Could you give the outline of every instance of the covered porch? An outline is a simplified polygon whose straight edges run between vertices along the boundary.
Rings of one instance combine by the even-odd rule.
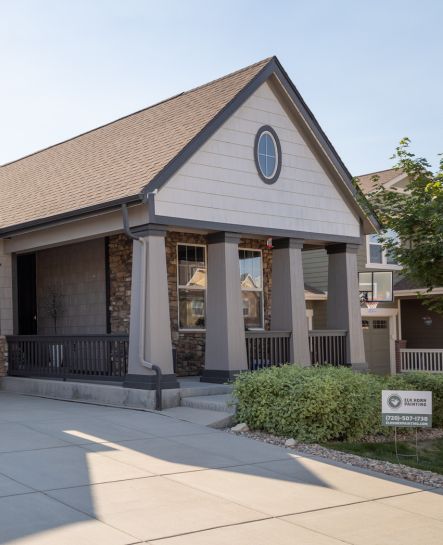
[[[157,376],[144,363],[153,363],[161,371],[161,389],[177,388],[177,376],[198,375],[206,382],[227,382],[240,372],[286,363],[350,365],[357,369],[366,368],[358,317],[359,309],[355,244],[284,237],[268,238],[258,233],[208,232],[192,232],[151,224],[137,230],[133,241],[122,232],[86,241],[11,254],[10,284],[12,289],[12,326],[6,336],[8,355],[8,374],[13,376],[76,380],[115,381],[131,388],[157,389]],[[329,291],[326,330],[311,330],[303,278],[302,251],[325,246],[329,257]]]

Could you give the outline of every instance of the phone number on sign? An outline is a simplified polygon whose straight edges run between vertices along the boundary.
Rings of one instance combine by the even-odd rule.
[[[410,415],[386,415],[386,421],[389,422],[404,422],[419,423],[421,422],[426,423],[430,420],[428,416]]]

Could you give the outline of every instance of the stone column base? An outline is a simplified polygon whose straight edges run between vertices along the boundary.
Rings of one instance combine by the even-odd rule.
[[[156,375],[154,374],[144,375],[146,374],[127,374],[124,381],[123,386],[127,388],[141,389],[148,390],[156,390]],[[179,384],[177,378],[175,374],[162,374],[161,379],[161,389],[179,389]]]

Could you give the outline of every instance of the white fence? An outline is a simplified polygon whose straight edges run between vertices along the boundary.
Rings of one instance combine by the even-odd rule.
[[[400,349],[401,368],[401,372],[416,371],[424,371],[438,373],[443,373],[443,349]]]

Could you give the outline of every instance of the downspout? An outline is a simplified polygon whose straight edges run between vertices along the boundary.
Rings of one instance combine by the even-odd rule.
[[[141,297],[142,307],[143,309],[140,316],[139,349],[139,361],[142,366],[154,371],[156,374],[156,410],[162,411],[162,397],[161,380],[162,372],[160,367],[150,362],[146,361],[144,356],[145,342],[145,334],[146,312],[145,304],[146,294],[146,255],[147,251],[146,246],[146,241],[143,237],[138,237],[132,233],[129,224],[129,218],[127,204],[123,203],[121,206],[123,218],[123,224],[126,235],[132,239],[142,244]],[[149,193],[146,197],[149,198]]]

